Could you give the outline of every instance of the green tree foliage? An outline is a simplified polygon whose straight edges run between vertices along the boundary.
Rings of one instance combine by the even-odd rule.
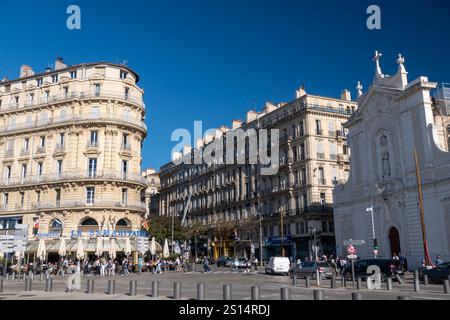
[[[165,239],[171,240],[172,234],[172,218],[165,216],[159,216],[151,219],[148,230],[150,237],[155,237],[156,241],[163,245]],[[174,221],[174,240],[177,241],[185,240],[187,238],[186,229],[182,228],[181,223],[179,219],[175,218]]]

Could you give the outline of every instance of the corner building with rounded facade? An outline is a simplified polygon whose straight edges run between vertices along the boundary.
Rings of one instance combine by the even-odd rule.
[[[29,238],[42,234],[51,234],[52,238],[63,236],[69,238],[73,232],[133,230],[139,230],[146,211],[145,203],[141,202],[141,195],[147,186],[141,175],[141,147],[147,133],[142,89],[137,86],[139,75],[126,66],[102,62],[68,66],[59,58],[54,69],[47,69],[44,73],[35,74],[29,66],[22,66],[20,79],[13,80],[4,79],[0,84],[0,164],[1,168],[0,193],[0,235],[13,234],[17,224],[28,224]]]

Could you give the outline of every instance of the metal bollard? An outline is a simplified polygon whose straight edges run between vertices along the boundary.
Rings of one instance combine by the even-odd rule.
[[[424,274],[423,277],[423,283],[424,285],[428,285],[429,283],[429,279],[427,274]]]
[[[357,280],[357,290],[361,290],[362,284],[362,279],[360,278],[355,279]]]
[[[352,295],[352,300],[363,300],[362,294],[359,292],[353,292]]]
[[[52,292],[53,290],[53,279],[47,279],[46,281],[45,292]]]
[[[290,300],[290,292],[289,288],[281,288],[280,290],[281,300]]]
[[[179,282],[175,282],[174,285],[174,291],[173,298],[176,299],[181,299],[182,294],[181,289],[181,283]]]
[[[414,292],[419,292],[420,290],[419,283],[419,279],[420,278],[416,277],[414,279]]]
[[[223,300],[231,300],[231,285],[223,285]]]
[[[42,282],[43,282],[44,276],[44,275],[41,271],[39,281]]]
[[[341,287],[344,288],[346,287],[346,280],[344,276],[341,276]]]
[[[0,279],[0,293],[4,293],[3,292],[4,279]]]
[[[31,291],[32,291],[32,282],[30,277],[25,283],[25,290],[26,292]]]
[[[419,279],[419,271],[417,270],[416,269],[413,273],[414,279]]]
[[[12,274],[12,280],[10,281],[15,282],[15,280],[16,276],[15,278],[16,275],[14,271]]]
[[[398,300],[411,300],[411,298],[407,296],[398,296]]]
[[[197,286],[197,300],[205,300],[205,284],[203,283],[198,283]]]
[[[132,280],[131,282],[130,280],[130,284],[129,295],[132,296],[136,296],[137,294],[137,280]]]
[[[7,282],[11,281],[10,280],[10,275],[8,274],[6,274],[6,278],[5,276]]]
[[[298,279],[296,275],[295,274],[292,278],[292,286],[297,286],[298,284]]]
[[[387,290],[390,291],[392,290],[392,280],[389,276],[387,279]]]
[[[152,281],[152,297],[155,298],[159,297],[159,281]]]
[[[330,279],[331,284],[331,288],[334,289],[336,288],[336,279],[334,273],[331,277],[331,281]]]
[[[323,290],[314,290],[313,294],[314,296],[314,300],[323,300],[323,294],[324,294]]]
[[[445,294],[449,294],[450,293],[449,286],[449,280],[447,279],[446,278],[443,282],[444,292]]]
[[[251,289],[251,300],[260,300],[260,287],[258,286],[252,286]]]
[[[397,275],[396,273],[395,278],[399,283],[401,286],[403,284],[403,280],[400,278],[398,274]]]
[[[108,280],[108,290],[107,294],[110,295],[114,295],[115,293],[115,280]]]
[[[86,293],[88,294],[92,294],[94,291],[94,279],[88,279],[87,284],[87,289]]]
[[[306,288],[310,288],[310,277],[308,276],[306,276],[305,280],[305,284]]]

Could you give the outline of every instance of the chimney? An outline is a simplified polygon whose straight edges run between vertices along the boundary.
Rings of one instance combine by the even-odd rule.
[[[306,95],[308,93],[306,93],[304,85],[302,83],[302,86],[297,90],[296,91],[296,99],[298,99]]]
[[[266,102],[264,112],[265,110],[266,115],[267,114],[273,111],[277,108],[272,102]]]
[[[8,77],[6,76],[4,76],[1,81],[3,83],[8,81]]]
[[[351,101],[351,94],[349,90],[346,89],[341,92],[341,100],[350,101]]]
[[[51,72],[51,68],[50,67],[46,67],[45,71],[46,73],[50,73]]]
[[[242,124],[242,121],[240,120],[233,120],[232,123],[232,130],[234,130],[240,128]]]
[[[247,112],[247,123],[248,123],[256,119],[258,115],[256,111],[252,110],[251,110]]]
[[[24,65],[22,65],[20,69],[20,78],[22,78],[34,75],[34,71],[33,70],[30,66]]]
[[[58,57],[55,62],[55,70],[58,70],[66,68],[67,66],[64,62],[62,58],[60,57]]]

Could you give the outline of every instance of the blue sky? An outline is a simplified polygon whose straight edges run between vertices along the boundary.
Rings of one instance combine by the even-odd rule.
[[[17,78],[20,65],[27,64],[40,72],[59,55],[69,64],[102,60],[114,62],[128,61],[128,65],[141,75],[140,85],[146,92],[148,134],[143,151],[143,168],[150,167],[158,168],[170,160],[170,153],[176,142],[170,142],[171,132],[178,127],[193,130],[194,120],[202,120],[204,129],[230,124],[232,119],[244,118],[248,109],[261,110],[266,101],[280,102],[293,100],[295,89],[304,83],[308,93],[337,97],[344,88],[350,89],[354,97],[356,81],[361,80],[366,91],[372,80],[374,68],[371,58],[376,48],[383,53],[382,68],[385,73],[394,74],[396,70],[395,60],[398,53],[404,54],[410,79],[423,74],[438,82],[450,82],[449,1],[367,1],[363,0],[341,1],[323,0],[309,1],[227,0],[196,0],[64,1],[18,1],[2,0],[0,6],[0,21],[2,28],[0,51],[0,77]],[[382,30],[374,31],[366,29],[366,9],[371,4],[380,5],[382,13]],[[71,31],[66,28],[66,7],[71,4],[79,5],[82,13],[81,30]]]

